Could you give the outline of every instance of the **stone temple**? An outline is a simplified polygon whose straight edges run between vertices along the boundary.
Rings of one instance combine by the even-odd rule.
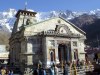
[[[26,71],[29,75],[31,75],[31,70],[34,68],[38,67],[38,63],[41,62],[41,63],[44,68],[49,68],[53,62],[55,64],[60,64],[63,62],[67,61],[71,61],[79,59],[81,60],[85,60],[85,54],[84,49],[85,45],[84,42],[86,38],[86,33],[79,28],[73,24],[71,22],[67,21],[61,17],[57,17],[46,20],[45,21],[37,22],[36,17],[36,12],[33,12],[25,10],[19,10],[16,15],[16,21],[15,21],[11,36],[9,40],[10,46],[10,64],[14,65],[15,66],[20,69],[23,74],[25,74]]]

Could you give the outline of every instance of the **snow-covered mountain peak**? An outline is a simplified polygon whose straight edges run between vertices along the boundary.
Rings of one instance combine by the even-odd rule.
[[[9,9],[9,10],[1,12],[0,13],[0,24],[1,26],[0,27],[3,27],[1,28],[3,29],[0,28],[0,31],[1,30],[6,31],[9,32],[7,31],[11,32],[11,28],[12,28],[14,22],[13,22],[15,17],[13,16],[15,15],[17,11],[14,9]]]
[[[58,16],[65,18],[67,20],[74,19],[74,18],[84,14],[92,15],[96,15],[99,19],[100,17],[100,9],[95,9],[97,10],[92,10],[88,12],[83,12],[79,11],[81,12],[67,10],[65,11],[60,11],[62,10],[56,11],[42,12],[37,12],[36,17],[37,21],[40,21],[55,17],[60,17]],[[17,9],[14,9],[10,8],[10,9],[6,11],[0,12],[0,30],[7,31],[11,32],[11,27],[12,29],[15,19],[15,15],[17,11],[15,10]],[[33,11],[34,13],[34,10],[30,9],[27,10],[29,11]]]
[[[16,10],[14,9],[10,9],[7,11],[2,12],[3,15],[2,15],[5,19],[5,17],[8,18],[13,18],[16,13]]]

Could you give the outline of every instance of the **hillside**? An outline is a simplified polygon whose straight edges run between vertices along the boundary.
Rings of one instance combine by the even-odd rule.
[[[97,20],[95,20],[94,23],[90,24],[83,25],[82,29],[86,32],[87,39],[86,42],[87,44],[92,46],[97,47],[98,45],[98,40],[99,42],[100,43],[99,39],[100,41],[100,19]]]
[[[74,17],[76,18],[69,20],[76,25],[81,28],[85,25],[88,25],[94,23],[94,21],[98,19],[96,15],[83,14],[83,15],[78,16],[80,17]]]

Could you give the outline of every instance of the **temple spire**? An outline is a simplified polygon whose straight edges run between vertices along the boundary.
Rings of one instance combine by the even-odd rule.
[[[25,3],[25,9],[24,9],[26,12],[27,8],[27,0]],[[25,15],[24,13],[23,24],[22,26],[24,26],[24,23]]]
[[[25,11],[27,8],[27,0],[25,3]]]

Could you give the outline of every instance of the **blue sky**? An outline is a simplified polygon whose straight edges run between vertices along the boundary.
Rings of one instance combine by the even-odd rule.
[[[46,11],[59,10],[64,10],[65,12],[65,10],[80,11],[85,11],[94,10],[98,8],[100,8],[100,0],[6,0],[0,0],[0,11],[4,11],[10,9],[8,8],[13,8],[18,10],[19,9],[24,9],[25,5],[25,2],[27,1],[27,8],[32,9],[36,11],[44,11],[42,12]]]

